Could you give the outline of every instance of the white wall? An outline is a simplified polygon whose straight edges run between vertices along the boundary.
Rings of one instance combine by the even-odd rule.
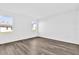
[[[76,33],[78,34],[77,37],[78,39],[77,39],[79,43],[79,10],[77,13],[78,14],[77,17],[77,23],[76,21],[77,25],[76,27],[77,27]]]
[[[14,25],[13,23],[13,32],[11,33],[5,33],[7,34],[0,33],[0,44],[9,42],[16,41],[21,39],[25,39],[33,37],[35,37],[37,33],[32,32],[31,27],[32,29],[32,24],[31,23],[33,18],[31,17],[19,14],[10,12],[5,10],[4,12],[4,10],[0,10],[0,14],[1,16],[4,15],[2,16],[6,15],[14,17],[13,18],[14,23],[13,21]]]
[[[57,40],[69,42],[79,44],[79,34],[78,36],[79,32],[79,25],[78,27],[79,23],[79,19],[78,21],[79,17],[79,10],[78,12],[74,11],[69,12],[61,13],[55,15],[51,15],[42,20],[40,18],[39,21],[40,19],[39,26],[39,33],[37,33],[32,32],[31,28],[32,28],[31,22],[33,21],[31,20],[35,20],[31,17],[26,15],[14,13],[6,10],[0,10],[0,14],[1,16],[4,15],[12,16],[14,19],[13,18],[14,22],[13,27],[13,32],[12,33],[8,33],[6,34],[0,33],[0,44],[9,42],[16,41],[22,39],[27,39],[28,38],[37,36],[39,34],[39,36],[45,37]]]
[[[40,36],[49,38],[57,40],[62,41],[73,43],[79,44],[78,34],[79,34],[77,30],[77,22],[75,22],[79,19],[76,17],[79,16],[78,14],[77,16],[77,12],[75,11],[70,12],[72,11],[64,13],[62,13],[58,14],[54,16],[49,17],[46,19],[47,18],[44,19],[43,17],[44,21],[40,21],[39,25],[40,29],[39,27],[40,35]]]

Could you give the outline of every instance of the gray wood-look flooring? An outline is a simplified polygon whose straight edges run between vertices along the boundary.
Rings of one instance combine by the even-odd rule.
[[[1,44],[0,47],[0,55],[79,55],[79,45],[68,43],[54,40],[40,37],[34,37],[36,38],[32,38],[18,41],[5,44]]]

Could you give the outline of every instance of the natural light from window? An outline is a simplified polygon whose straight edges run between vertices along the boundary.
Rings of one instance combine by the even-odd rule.
[[[13,20],[11,16],[0,16],[0,32],[12,32],[12,28]]]

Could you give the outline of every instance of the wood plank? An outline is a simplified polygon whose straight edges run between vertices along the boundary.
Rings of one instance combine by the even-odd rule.
[[[79,55],[79,45],[65,42],[63,42],[51,39],[40,37],[35,37],[31,38],[22,40],[9,43],[3,44],[0,45],[0,55]]]

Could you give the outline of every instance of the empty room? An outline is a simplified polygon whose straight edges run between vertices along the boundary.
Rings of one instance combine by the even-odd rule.
[[[79,55],[79,3],[0,3],[0,55]]]

